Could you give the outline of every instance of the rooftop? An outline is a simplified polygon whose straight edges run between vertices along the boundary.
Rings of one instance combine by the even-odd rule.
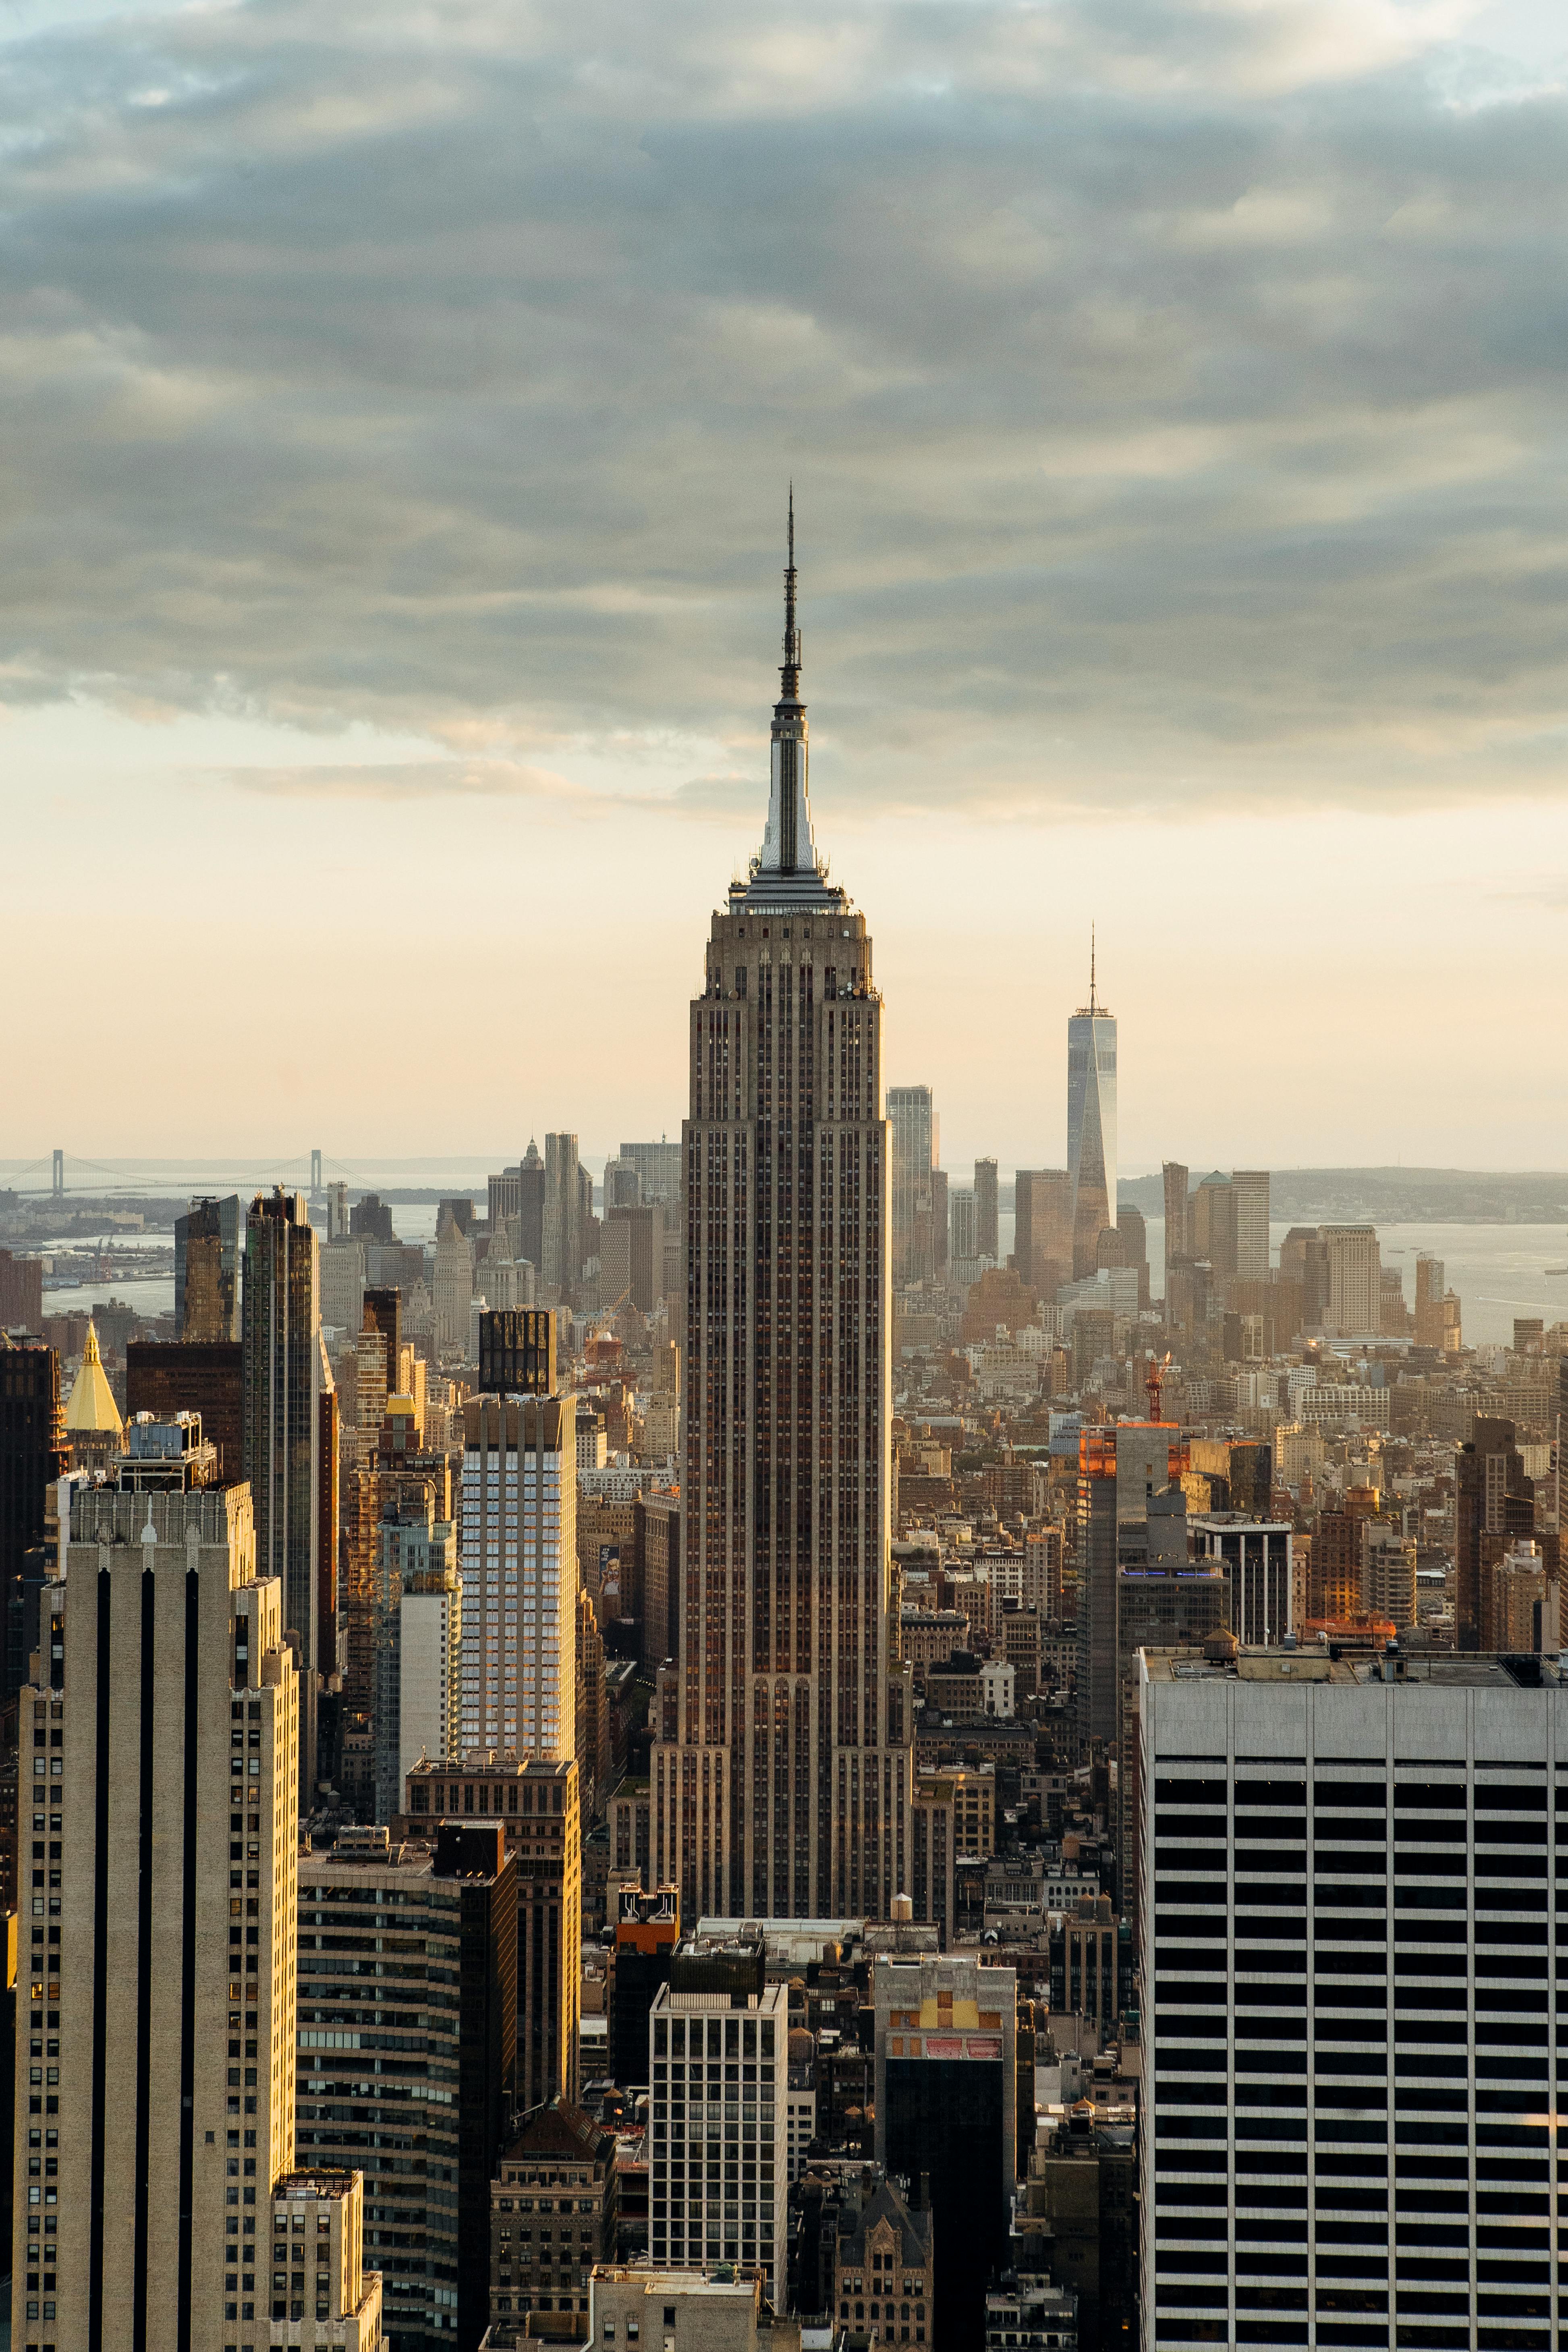
[[[1199,1647],[1142,1651],[1144,1673],[1154,1683],[1196,1680],[1261,1682],[1331,1683],[1343,1685],[1390,1683],[1466,1688],[1556,1688],[1568,1684],[1560,1657],[1554,1654],[1471,1654],[1458,1655],[1444,1651],[1362,1648],[1337,1644],[1242,1649],[1232,1661],[1209,1660]]]

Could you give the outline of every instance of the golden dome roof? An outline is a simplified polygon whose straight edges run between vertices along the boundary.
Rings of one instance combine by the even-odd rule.
[[[123,1434],[123,1424],[103,1367],[95,1327],[89,1319],[82,1360],[65,1411],[65,1426],[68,1433],[112,1432],[117,1437]]]

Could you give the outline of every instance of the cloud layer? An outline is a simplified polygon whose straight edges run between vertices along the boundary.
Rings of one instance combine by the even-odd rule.
[[[690,737],[748,765],[771,688],[783,484],[795,478],[805,572],[808,693],[835,791],[873,807],[1041,808],[1451,798],[1558,786],[1568,775],[1568,549],[1563,534],[1568,94],[1465,43],[1466,9],[1373,0],[1098,0],[646,5],[511,0],[274,0],[99,17],[33,0],[0,82],[0,692],[253,711],[321,730],[326,793],[559,793],[564,750]],[[353,719],[430,737],[453,756],[372,774],[334,763],[331,733]],[[710,748],[682,802],[727,803]],[[248,779],[259,790],[304,789],[282,770]]]

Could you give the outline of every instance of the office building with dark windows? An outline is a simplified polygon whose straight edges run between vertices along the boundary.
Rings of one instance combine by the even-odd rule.
[[[985,2290],[990,2274],[1005,2267],[1009,2210],[1016,2177],[1016,1973],[1010,1968],[984,1966],[972,1958],[879,1958],[874,1971],[876,2158],[887,2174],[915,2181],[927,2175],[942,2251],[934,2276],[933,2344],[951,2352],[980,2352],[985,2338]]]
[[[309,1223],[305,1197],[279,1190],[252,1202],[247,1223],[243,1292],[243,1391],[244,1469],[254,1500],[257,1551],[262,1572],[278,1578],[283,1589],[286,1629],[299,1634],[302,1672],[310,1676],[320,1667],[318,1553],[320,1413],[323,1359],[319,1336],[317,1238]],[[308,1789],[310,1785],[310,1697],[305,1694]]]
[[[500,1828],[479,1825],[439,1831],[431,1845],[393,1845],[384,1828],[348,1838],[331,1853],[300,1858],[298,2142],[301,2163],[340,2167],[365,2150],[364,2246],[384,2276],[386,2339],[392,2352],[473,2352],[489,2323],[490,2182],[508,2119],[515,2043],[516,1879]]]
[[[655,1876],[679,1887],[685,1916],[887,1916],[906,1879],[913,1728],[910,1675],[899,1658],[890,1564],[889,1200],[890,1133],[882,1111],[881,1015],[866,921],[827,874],[812,832],[792,527],[781,692],[773,715],[769,814],[761,851],[712,919],[701,991],[690,1008],[690,1112],[685,1124],[686,1321],[679,1654],[658,1680],[651,1774]]]
[[[1142,2342],[1148,2348],[1250,2344],[1547,2351],[1562,2340],[1555,2109],[1559,2033],[1551,1956],[1560,1821],[1568,1822],[1568,1692],[1555,1658],[1402,1654],[1395,1645],[1355,1657],[1280,1646],[1218,1662],[1195,1650],[1143,1654],[1140,1693],[1144,2079],[1142,2115]]]
[[[516,2093],[520,2106],[534,2106],[557,2096],[576,2098],[579,2076],[582,1858],[577,1765],[574,1759],[521,1761],[514,1755],[477,1748],[456,1759],[422,1759],[406,1777],[406,1810],[393,1824],[394,1838],[435,1840],[443,1830],[489,1823],[501,1827],[517,1873]]]

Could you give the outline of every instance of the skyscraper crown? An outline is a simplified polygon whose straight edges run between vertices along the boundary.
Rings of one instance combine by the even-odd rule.
[[[773,899],[814,901],[828,896],[826,866],[814,840],[808,794],[808,726],[800,691],[801,635],[797,621],[792,485],[789,502],[784,645],[780,691],[772,719],[770,794],[764,842],[750,867],[748,898],[760,894]]]

